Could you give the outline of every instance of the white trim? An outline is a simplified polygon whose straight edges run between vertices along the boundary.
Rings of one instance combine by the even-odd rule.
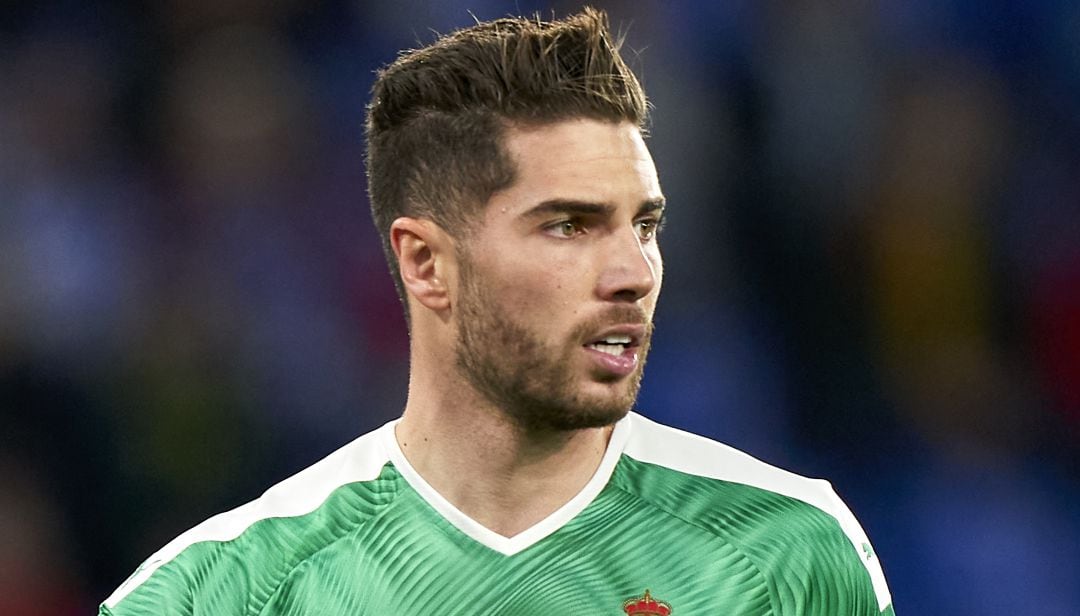
[[[825,480],[809,479],[772,466],[724,444],[659,424],[633,413],[616,424],[599,467],[584,488],[565,505],[534,526],[510,538],[489,530],[460,511],[431,487],[407,461],[394,436],[396,420],[358,438],[313,465],[270,488],[258,499],[209,519],[175,538],[147,559],[139,569],[103,602],[110,609],[151,577],[153,573],[195,543],[206,541],[228,541],[236,538],[255,523],[263,519],[301,516],[316,510],[333,491],[345,484],[376,479],[387,462],[392,462],[411,487],[445,519],[474,541],[509,557],[550,536],[584,510],[606,486],[623,452],[634,459],[685,473],[753,486],[806,502],[835,518],[858,554],[862,554],[862,543],[870,543],[854,516]],[[878,560],[875,554],[869,559],[859,558],[870,574],[881,611],[890,604],[891,598]]]
[[[301,516],[316,510],[338,487],[349,483],[376,479],[389,459],[381,445],[380,432],[392,432],[391,423],[358,438],[313,465],[273,486],[257,499],[230,511],[216,515],[180,535],[149,557],[137,571],[103,602],[110,609],[143,583],[159,568],[172,560],[193,544],[205,541],[229,541],[238,537],[256,522],[266,519]]]
[[[505,537],[485,527],[458,509],[428,484],[410,464],[401,450],[392,430],[383,431],[384,447],[395,467],[418,494],[440,515],[464,534],[478,543],[504,555],[511,556],[535,544],[560,529],[588,506],[606,486],[620,458],[630,433],[630,421],[625,418],[615,425],[605,453],[598,468],[583,489],[563,506],[533,526],[511,537]]]
[[[630,414],[634,429],[623,453],[639,461],[654,464],[693,475],[748,485],[800,500],[821,510],[836,519],[871,577],[880,610],[884,610],[892,601],[878,558],[872,554],[869,559],[863,557],[862,543],[869,545],[869,540],[854,516],[827,481],[803,477],[768,464],[729,446],[706,438],[659,424],[637,414]]]

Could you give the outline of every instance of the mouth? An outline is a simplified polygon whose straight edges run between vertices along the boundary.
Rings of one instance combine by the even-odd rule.
[[[625,376],[631,374],[638,363],[639,350],[646,337],[646,326],[625,324],[608,328],[598,334],[589,341],[583,345],[590,353],[599,369],[605,373],[610,373],[614,376]]]
[[[635,348],[639,346],[638,342],[632,336],[624,335],[611,335],[589,343],[586,346],[599,352],[614,356],[621,356],[629,349]]]

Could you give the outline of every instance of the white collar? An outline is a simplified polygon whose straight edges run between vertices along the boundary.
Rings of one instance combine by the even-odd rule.
[[[513,555],[535,544],[558,530],[575,517],[591,503],[607,484],[630,436],[632,412],[615,424],[604,455],[596,471],[581,491],[560,508],[531,527],[511,537],[505,537],[487,528],[460,511],[433,488],[414,468],[407,460],[395,437],[395,428],[400,419],[389,423],[381,428],[381,439],[390,459],[409,485],[440,515],[467,536],[485,546],[507,556]]]

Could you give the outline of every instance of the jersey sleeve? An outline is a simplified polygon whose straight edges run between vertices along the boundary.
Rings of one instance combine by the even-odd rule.
[[[792,616],[834,616],[840,614],[855,616],[878,616],[891,613],[890,604],[882,606],[872,580],[863,562],[866,556],[853,550],[846,536],[837,531],[823,536],[807,536],[800,539],[806,544],[783,553],[784,564],[777,568],[777,595],[781,606],[780,613]]]
[[[877,601],[878,610],[872,613],[887,616],[894,616],[891,595],[877,553],[873,548],[866,533],[852,511],[843,501],[828,482],[822,481],[827,486],[830,499],[830,512],[843,531],[853,549],[862,571],[862,579],[869,579],[872,592]]]
[[[894,616],[890,595],[875,552],[854,516],[829,486],[831,505],[824,509],[825,516],[807,515],[786,517],[784,528],[778,534],[785,536],[786,548],[778,549],[768,556],[779,561],[768,564],[776,573],[776,595],[781,606],[779,613],[792,616],[834,616],[838,614],[857,616]]]
[[[242,556],[228,544],[206,542],[194,545],[169,562],[159,566],[147,577],[140,574],[146,564],[138,570],[111,596],[100,607],[99,616],[198,616],[246,614],[252,599],[252,563],[245,562]]]

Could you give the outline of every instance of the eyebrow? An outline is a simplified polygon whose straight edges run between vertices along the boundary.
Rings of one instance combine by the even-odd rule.
[[[614,205],[606,202],[593,202],[568,199],[550,199],[540,203],[523,213],[522,217],[529,218],[552,214],[600,215],[612,213],[616,209]],[[662,196],[658,198],[647,200],[642,203],[638,210],[637,215],[661,210],[665,207],[666,201]]]

